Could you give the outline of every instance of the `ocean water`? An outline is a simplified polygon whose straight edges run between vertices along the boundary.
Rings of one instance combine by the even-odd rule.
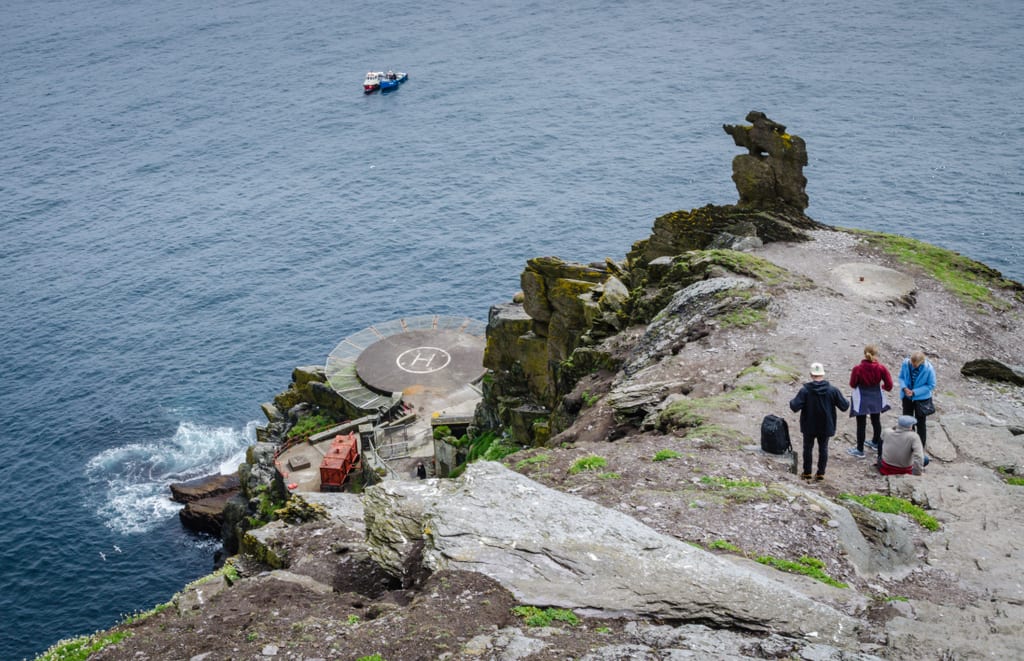
[[[906,234],[962,252],[1023,281],[1024,157],[1024,4],[1014,1],[891,3],[884,0],[682,3],[667,0],[538,2],[354,2],[5,0],[0,28],[0,239],[0,451],[8,479],[0,505],[0,659],[32,657],[59,638],[110,626],[128,612],[150,608],[211,568],[218,542],[181,530],[167,484],[237,465],[260,417],[258,405],[286,386],[293,365],[323,362],[338,340],[375,322],[432,312],[485,319],[489,306],[512,297],[526,258],[548,254],[581,261],[621,258],[663,212],[736,200],[729,163],[738,150],[721,128],[757,108],[807,140],[809,215],[825,223]],[[364,96],[360,85],[366,70],[408,70],[411,79],[397,93]]]

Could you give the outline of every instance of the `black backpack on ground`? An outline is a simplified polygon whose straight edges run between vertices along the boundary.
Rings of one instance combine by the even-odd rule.
[[[761,426],[761,447],[764,452],[780,455],[792,450],[787,421],[780,417],[770,414],[763,418]]]

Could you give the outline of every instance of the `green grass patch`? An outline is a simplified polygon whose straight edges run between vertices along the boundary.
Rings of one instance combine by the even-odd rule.
[[[951,292],[964,301],[977,304],[985,304],[1001,310],[1009,309],[1012,304],[993,295],[993,288],[1014,290],[1018,299],[1024,298],[1024,289],[1021,285],[1003,277],[1000,272],[958,253],[907,237],[868,231],[851,229],[847,231],[862,237],[870,244],[896,257],[902,262],[917,265]]]
[[[464,472],[467,465],[479,460],[492,461],[500,461],[506,457],[521,450],[521,447],[513,443],[511,439],[501,436],[494,432],[487,432],[481,435],[471,437],[463,435],[455,447],[468,447],[466,462],[458,466],[450,472],[449,477],[454,478],[458,477]]]
[[[653,457],[652,461],[658,462],[681,457],[682,455],[678,452],[674,450],[668,449],[662,449],[657,452]]]
[[[356,661],[386,661],[384,657],[376,653],[374,654],[358,657]]]
[[[790,278],[789,272],[773,263],[767,260],[748,253],[738,251],[721,249],[704,250],[702,257],[707,259],[737,274],[755,278],[769,285],[773,285],[782,283]]]
[[[767,321],[768,315],[765,310],[751,307],[742,307],[725,313],[717,317],[722,328],[740,328],[755,325]]]
[[[297,422],[288,430],[286,437],[291,438],[299,436],[308,436],[327,429],[335,425],[335,421],[331,417],[321,414],[315,414],[304,417]]]
[[[759,383],[746,383],[729,391],[711,397],[701,398],[680,398],[670,404],[659,415],[658,426],[663,432],[672,429],[693,429],[703,426],[709,413],[719,411],[739,411],[743,403],[754,401],[766,401],[770,399],[767,386]]]
[[[94,634],[86,636],[82,636],[56,643],[36,658],[36,661],[84,661],[94,653],[110,645],[116,644],[131,635],[130,632],[116,632],[108,634]]]
[[[540,464],[547,464],[552,458],[550,454],[542,452],[522,460],[515,464],[515,468],[520,471],[529,466],[534,466]]]
[[[764,483],[747,479],[735,479],[713,476],[704,476],[699,480],[703,484],[727,489],[746,488],[754,488],[765,487]]]
[[[874,511],[893,514],[904,514],[914,519],[924,528],[930,531],[937,531],[940,527],[939,522],[920,507],[915,505],[909,501],[901,498],[876,494],[857,495],[846,493],[839,495],[840,499],[854,501]]]
[[[568,471],[571,476],[585,471],[597,471],[607,466],[607,459],[597,455],[590,455],[576,460],[570,467]]]
[[[122,624],[129,625],[133,625],[143,621],[171,607],[173,603],[169,602],[164,602],[166,603],[159,604],[146,611],[131,614],[127,616],[122,620]]]
[[[596,394],[593,394],[588,391],[584,391],[581,395],[582,402],[584,407],[591,407],[595,405],[600,399],[600,395]]]
[[[755,379],[766,378],[770,383],[779,384],[789,384],[799,380],[803,372],[789,364],[781,362],[773,356],[767,356],[753,362],[752,364],[741,371],[737,378],[741,380],[746,378]]]
[[[741,554],[744,552],[736,545],[726,540],[719,539],[711,542],[708,546],[711,549],[728,551]]]
[[[577,626],[580,622],[579,618],[571,610],[551,608],[541,609],[536,606],[517,606],[512,609],[512,613],[517,616],[523,618],[525,625],[532,627],[547,627],[556,622],[564,623],[573,626]]]
[[[614,472],[602,472],[596,476],[600,479],[621,479],[622,476],[618,473]]]
[[[1024,486],[1024,477],[1013,476],[1005,478],[1006,483],[1010,485],[1017,486]]]
[[[833,578],[824,572],[824,563],[819,559],[807,556],[803,556],[796,561],[785,560],[769,556],[761,556],[757,558],[757,562],[767,565],[786,572],[805,575],[832,586],[839,588],[846,588],[849,586]]]

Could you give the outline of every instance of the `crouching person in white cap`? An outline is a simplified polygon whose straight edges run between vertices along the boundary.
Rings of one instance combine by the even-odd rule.
[[[882,436],[883,443],[879,449],[879,470],[881,474],[886,475],[913,474],[920,475],[927,463],[921,439],[914,430],[916,419],[909,415],[902,415],[897,419],[897,424],[893,429],[885,431]]]

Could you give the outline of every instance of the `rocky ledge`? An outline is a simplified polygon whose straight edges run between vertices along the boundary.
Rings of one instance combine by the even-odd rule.
[[[1020,498],[1024,495],[1024,391],[1017,381],[1024,287],[962,256],[901,237],[824,227],[804,215],[804,142],[758,112],[726,131],[746,151],[733,165],[740,203],[666,214],[623,260],[584,265],[553,258],[530,259],[521,279],[522,295],[491,310],[485,361],[488,373],[476,427],[502,429],[521,449],[498,462],[474,463],[457,480],[385,481],[361,494],[319,494],[293,499],[262,528],[242,531],[241,552],[220,572],[182,591],[168,605],[114,628],[129,636],[93,654],[92,659],[358,659],[560,659],[781,658],[824,659],[1017,658],[1024,643]],[[937,413],[927,421],[930,465],[923,476],[880,476],[870,460],[846,454],[854,441],[854,420],[841,419],[824,482],[804,483],[791,471],[796,457],[767,455],[758,448],[760,421],[768,412],[786,417],[799,447],[797,418],[786,408],[812,362],[824,362],[831,382],[843,388],[866,343],[875,344],[894,375],[904,355],[922,348],[938,371]],[[242,469],[242,490],[273,483],[271,443],[259,443]]]

